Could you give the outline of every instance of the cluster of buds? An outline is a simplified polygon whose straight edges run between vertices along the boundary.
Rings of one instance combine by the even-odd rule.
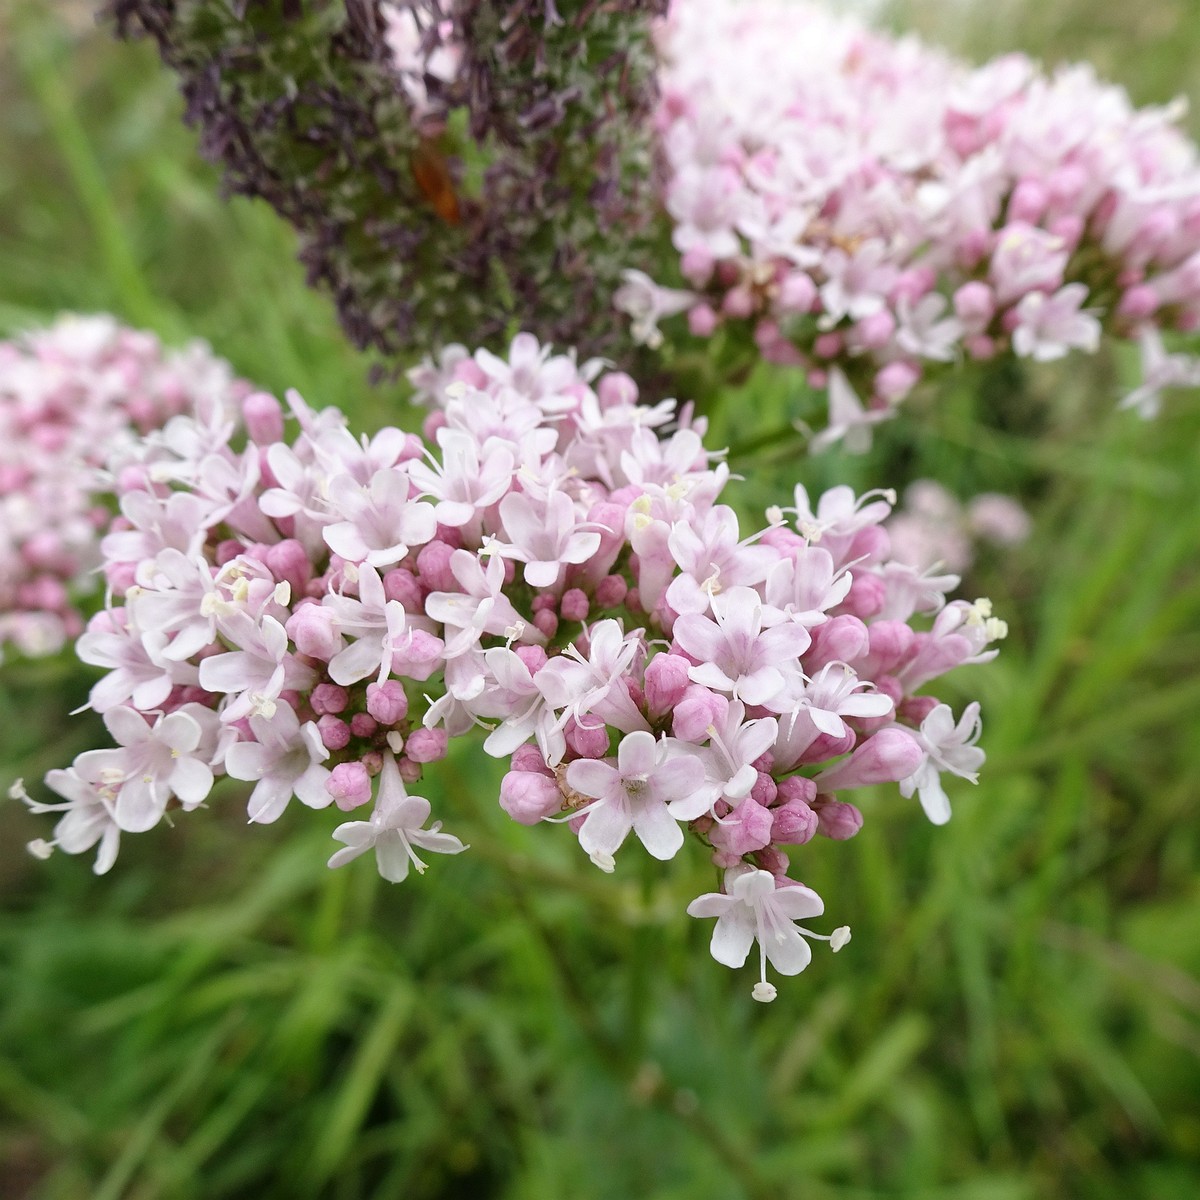
[[[27,658],[54,653],[84,628],[78,605],[94,589],[92,572],[100,565],[100,538],[113,516],[104,502],[114,486],[101,469],[107,459],[178,415],[231,410],[246,387],[235,380],[229,366],[199,341],[179,351],[166,350],[153,334],[126,328],[108,316],[65,317],[49,328],[0,343],[0,657],[6,647]]]
[[[148,830],[170,811],[200,807],[219,774],[250,782],[249,821],[275,822],[292,802],[356,815],[333,829],[335,867],[371,850],[389,881],[426,868],[420,855],[465,850],[412,788],[455,738],[483,730],[483,751],[508,762],[498,802],[515,821],[566,823],[593,864],[610,873],[631,834],[655,860],[670,860],[691,836],[723,874],[722,889],[694,900],[691,914],[718,918],[711,949],[719,962],[740,966],[757,939],[763,969],[754,996],[772,999],[765,963],[788,975],[804,969],[814,932],[793,922],[822,913],[821,898],[789,876],[789,854],[815,837],[850,838],[863,819],[848,797],[860,786],[894,782],[938,823],[950,816],[943,775],[974,780],[980,764],[978,703],[959,716],[922,687],[957,664],[987,661],[1005,630],[986,602],[945,601],[957,578],[924,574],[893,559],[883,522],[895,498],[836,486],[813,503],[799,485],[791,507],[769,510],[764,527],[744,537],[733,509],[717,502],[730,472],[702,443],[703,424],[670,399],[641,407],[632,378],[516,337],[506,358],[453,345],[412,374],[417,391],[430,405],[424,440],[391,427],[359,440],[336,410],[313,411],[293,392],[289,419],[276,399],[259,392],[242,404],[248,443],[237,449],[231,421],[192,419],[145,440],[138,462],[120,471],[124,527],[104,539],[105,572],[115,601],[77,642],[81,659],[108,669],[89,695],[118,746],[87,752],[45,779],[63,805],[25,798],[36,811],[61,811],[53,840],[33,843],[34,852],[98,850],[96,871],[111,867],[121,833]]]
[[[1183,106],[1136,110],[1123,90],[1100,82],[1086,65],[1045,73],[1016,53],[972,69],[918,43],[874,33],[854,18],[778,0],[677,0],[661,29],[662,99],[657,118],[667,173],[664,198],[688,291],[668,289],[632,271],[617,303],[633,316],[635,337],[655,342],[658,320],[684,312],[692,334],[705,337],[724,325],[746,330],[765,360],[802,367],[815,388],[829,387],[829,424],[814,440],[815,449],[847,435],[851,450],[868,442],[870,425],[889,416],[931,367],[963,359],[987,360],[1004,353],[1040,362],[1098,348],[1102,335],[1139,342],[1143,358],[1143,384],[1123,403],[1153,416],[1165,387],[1200,385],[1200,360],[1166,352],[1162,334],[1200,328],[1200,175],[1195,146],[1176,126]]]

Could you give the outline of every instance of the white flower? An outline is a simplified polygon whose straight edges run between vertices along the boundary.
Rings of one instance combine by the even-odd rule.
[[[391,882],[401,882],[407,877],[410,863],[422,874],[427,867],[417,856],[413,846],[435,853],[456,854],[468,848],[456,836],[440,833],[441,822],[436,822],[428,829],[423,828],[431,813],[431,807],[427,799],[406,794],[394,756],[389,751],[384,757],[375,808],[369,821],[354,821],[341,824],[333,831],[333,838],[346,844],[329,858],[328,866],[335,869],[374,848],[380,875]]]
[[[725,881],[728,894],[710,893],[701,896],[688,905],[687,913],[694,917],[717,917],[710,947],[713,959],[734,969],[743,965],[755,939],[760,947],[760,980],[753,990],[754,999],[766,1002],[775,998],[775,989],[766,979],[766,965],[768,961],[783,975],[796,975],[805,969],[811,960],[811,950],[805,938],[829,941],[835,953],[851,939],[848,927],[840,927],[831,935],[821,935],[794,924],[797,919],[822,915],[824,908],[823,901],[814,891],[800,884],[777,887],[775,877],[766,871],[742,867],[727,871]]]

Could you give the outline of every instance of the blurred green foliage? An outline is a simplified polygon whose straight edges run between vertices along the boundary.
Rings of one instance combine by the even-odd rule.
[[[749,999],[749,980],[709,960],[706,929],[682,912],[712,873],[689,855],[644,873],[634,846],[612,879],[595,873],[564,830],[517,828],[496,807],[497,766],[470,747],[429,772],[428,789],[472,851],[396,888],[379,881],[367,860],[334,874],[323,867],[336,814],[289,813],[276,827],[246,829],[236,785],[176,827],[129,839],[111,876],[96,881],[82,859],[37,863],[21,849],[46,823],[0,805],[0,1196],[44,1200],[303,1200],[308,1197],[432,1200],[737,1200],[1004,1200],[1200,1195],[1200,555],[1200,404],[1177,396],[1154,425],[1113,410],[1131,364],[1096,359],[1033,374],[972,374],[884,431],[871,458],[803,460],[777,435],[794,417],[795,381],[761,370],[714,406],[715,440],[740,448],[735,494],[748,512],[788,496],[791,482],[883,486],[930,474],[964,495],[988,487],[1017,492],[1032,506],[1037,532],[1018,552],[980,562],[964,591],[991,595],[1013,630],[997,663],[951,676],[952,701],[982,697],[989,759],[979,786],[954,789],[955,820],[936,830],[894,792],[873,798],[861,837],[802,850],[805,877],[855,939],[836,960],[823,955],[767,1009]],[[117,47],[91,30],[85,7],[25,5],[0,16],[0,327],[48,321],[59,309],[108,310],[175,340],[202,335],[255,382],[345,407],[359,427],[418,423],[395,388],[368,388],[365,362],[343,344],[326,300],[305,291],[290,235],[264,208],[222,201],[178,119],[178,99],[148,48]],[[1040,54],[1090,55],[1149,101],[1194,84],[1200,53],[1190,3],[992,5],[1020,22],[971,24],[960,5],[913,2],[921,28],[973,49],[1024,44]],[[65,715],[83,700],[90,679],[64,660],[0,671],[0,782],[64,763],[97,736],[93,720]]]

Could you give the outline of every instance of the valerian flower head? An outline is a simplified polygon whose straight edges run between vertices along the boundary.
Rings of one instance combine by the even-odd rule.
[[[820,840],[854,837],[864,820],[850,798],[858,787],[896,783],[938,822],[948,815],[943,779],[974,779],[982,762],[977,704],[956,719],[947,704],[916,691],[962,662],[986,663],[1005,629],[986,601],[945,601],[954,577],[923,575],[893,558],[885,526],[895,496],[836,487],[811,499],[803,486],[747,537],[721,496],[730,472],[704,444],[705,426],[671,401],[641,407],[632,378],[518,336],[504,359],[486,349],[417,369],[430,406],[425,441],[393,429],[356,441],[337,412],[317,413],[293,393],[288,409],[257,393],[219,436],[194,416],[122,452],[138,469],[119,473],[118,491],[130,527],[103,541],[112,600],[77,644],[81,658],[106,670],[88,699],[120,746],[89,750],[45,781],[63,805],[26,798],[33,811],[60,813],[52,840],[36,840],[33,853],[98,851],[97,870],[110,869],[121,833],[140,833],[165,820],[192,820],[221,776],[243,781],[250,824],[352,811],[376,798],[371,817],[332,826],[338,867],[372,849],[381,874],[398,883],[430,853],[458,854],[467,846],[442,830],[434,808],[443,803],[467,823],[469,797],[408,794],[448,753],[452,739],[474,737],[482,753],[508,762],[496,801],[520,825],[565,824],[578,841],[582,867],[621,872],[636,855],[666,863],[692,844],[724,873],[725,889],[694,902],[691,912],[718,917],[715,957],[736,966],[757,938],[762,961],[789,975],[806,965],[808,931],[792,922],[821,913],[821,900],[788,877],[790,855],[811,856]],[[918,611],[933,617],[924,629],[908,623]],[[763,975],[754,995],[775,994]]]
[[[686,324],[691,335],[742,338],[768,361],[805,369],[812,387],[828,390],[828,422],[810,441],[814,451],[840,440],[853,452],[869,447],[873,426],[891,415],[922,378],[966,359],[984,361],[1005,354],[1039,363],[1098,348],[1103,336],[1142,343],[1144,380],[1124,404],[1152,416],[1162,387],[1197,387],[1198,359],[1164,350],[1161,335],[1188,335],[1200,328],[1200,262],[1196,216],[1200,163],[1195,145],[1178,127],[1183,105],[1136,110],[1123,90],[1100,81],[1088,66],[1063,66],[1049,74],[1018,53],[972,68],[908,36],[899,40],[866,27],[857,16],[791,0],[676,0],[659,30],[661,101],[656,120],[664,166],[663,198],[686,291],[664,286],[669,274],[630,270],[615,303],[630,316],[632,336],[654,346]]]

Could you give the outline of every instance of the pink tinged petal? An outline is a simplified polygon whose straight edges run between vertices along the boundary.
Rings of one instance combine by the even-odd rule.
[[[524,570],[524,577],[527,583],[536,588],[551,588],[557,580],[562,566],[558,561],[546,562],[530,562],[526,563]]]
[[[277,754],[268,747],[254,742],[240,742],[231,747],[225,756],[225,770],[232,778],[245,781],[259,780],[275,765]]]
[[[765,934],[765,940],[762,944],[768,961],[781,975],[790,976],[798,974],[808,966],[812,957],[811,949],[807,941],[795,927],[789,923]]]
[[[366,560],[371,551],[355,525],[350,522],[340,522],[326,527],[322,532],[327,545],[336,554],[350,562],[360,563]]]
[[[261,670],[256,670],[261,662],[258,657],[245,651],[233,651],[203,659],[199,671],[200,686],[206,691],[228,693],[240,692],[254,683],[261,675]]]
[[[604,800],[588,812],[579,831],[579,840],[582,847],[589,855],[604,854],[612,855],[621,846],[631,829],[633,823],[627,805],[613,800]]]
[[[839,738],[845,736],[846,727],[840,716],[830,711],[808,705],[807,711],[810,719],[815,727],[822,733]]]
[[[122,784],[115,803],[114,816],[121,829],[128,832],[143,832],[158,824],[165,809],[170,793],[166,787],[156,787],[153,781],[147,781],[138,775]]]
[[[435,505],[436,522],[444,526],[451,527],[459,527],[468,523],[475,515],[475,505],[464,501],[442,500]]]
[[[656,797],[662,802],[674,806],[680,804],[704,787],[705,773],[703,762],[695,754],[687,753],[666,761],[655,771],[653,780]]]
[[[918,794],[923,810],[930,822],[936,825],[946,824],[951,819],[951,808],[948,797],[936,774],[931,772],[931,778],[920,787]]]
[[[682,829],[663,804],[652,802],[632,805],[632,822],[633,830],[648,852],[658,860],[672,859],[685,842]]]
[[[619,773],[608,761],[581,759],[569,764],[567,770],[567,783],[575,791],[583,795],[598,799],[602,799],[619,787]]]
[[[732,968],[741,967],[745,962],[755,938],[755,928],[752,915],[744,905],[737,905],[718,918],[710,943],[710,951],[715,961]]]
[[[781,672],[773,667],[761,667],[751,673],[740,677],[736,685],[738,696],[745,703],[751,705],[766,705],[783,690],[785,681]]]
[[[379,672],[382,662],[383,654],[379,637],[369,635],[355,641],[335,656],[329,663],[329,676],[333,682],[343,686],[357,682]]]
[[[799,658],[811,645],[812,639],[807,629],[802,625],[792,622],[786,622],[763,631],[757,640],[757,646],[762,655],[774,661],[780,661]]]
[[[162,705],[168,699],[174,683],[165,674],[161,677],[139,683],[133,690],[131,698],[134,706],[144,711],[152,710]]]
[[[507,719],[494,729],[484,742],[484,750],[490,757],[503,758],[510,755],[533,735],[536,722],[527,714],[526,718],[517,720]]]
[[[892,699],[884,693],[855,693],[842,701],[839,707],[840,713],[847,716],[864,717],[878,717],[887,715],[895,708]]]
[[[99,849],[93,867],[93,872],[97,875],[106,874],[114,865],[119,849],[120,829],[113,825],[108,825],[101,836]]]
[[[201,803],[211,791],[214,780],[213,772],[207,765],[194,758],[179,758],[168,776],[170,787],[185,807],[192,807]]]
[[[127,706],[120,706],[107,710],[104,715],[104,725],[118,745],[129,746],[148,740],[151,735],[151,726],[139,712]]]
[[[469,848],[457,836],[433,830],[428,831],[418,830],[411,834],[410,840],[417,846],[434,853],[453,854],[461,853]]]
[[[395,883],[403,882],[408,875],[411,862],[408,846],[402,835],[395,833],[386,833],[381,835],[375,846],[376,859],[379,873],[385,880]]]
[[[698,897],[689,904],[686,910],[687,914],[696,918],[721,917],[740,902],[731,897],[720,893],[707,893]]]
[[[689,677],[693,682],[709,688],[714,691],[725,692],[733,692],[737,682],[731,678],[713,662],[703,662],[699,665],[689,669]]]
[[[701,663],[710,663],[721,654],[726,645],[726,639],[719,627],[712,621],[702,616],[687,614],[677,620],[672,631],[676,645]]]
[[[194,751],[199,744],[202,736],[202,729],[198,721],[188,713],[178,711],[170,714],[163,719],[155,732],[158,741],[178,754],[185,755]]]
[[[318,809],[326,807],[332,802],[333,798],[324,785],[330,774],[328,769],[313,763],[293,782],[293,792],[302,803],[311,808]]]
[[[293,793],[291,782],[269,774],[260,779],[250,797],[247,806],[248,819],[252,823],[273,823],[282,815]]]
[[[724,786],[723,792],[724,796],[730,799],[742,799],[749,794],[757,780],[757,770],[748,762],[737,770]]]
[[[622,776],[641,775],[649,775],[654,772],[657,754],[657,743],[650,732],[637,731],[628,734],[623,738],[618,748],[618,768]]]
[[[777,913],[790,920],[804,919],[822,915],[824,911],[824,902],[815,891],[802,885],[787,885],[776,889],[768,901]]]

